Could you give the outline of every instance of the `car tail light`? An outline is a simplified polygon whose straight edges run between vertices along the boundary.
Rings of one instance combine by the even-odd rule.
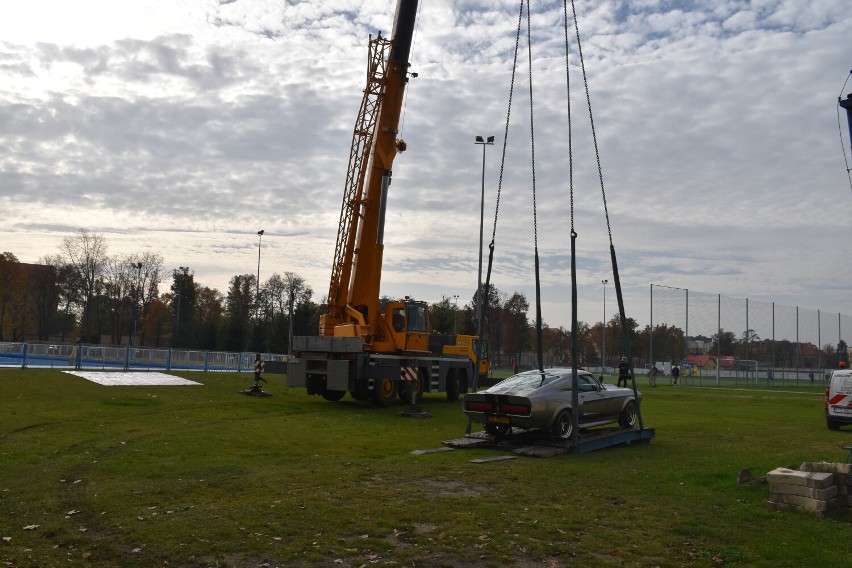
[[[471,411],[486,412],[490,412],[494,411],[494,405],[488,402],[470,401],[465,401],[466,409]]]
[[[530,415],[530,406],[526,405],[518,404],[502,404],[499,408],[501,412],[508,414],[517,415]]]
[[[301,357],[301,352],[299,351],[293,351],[292,353],[292,357],[295,359],[300,359]]]
[[[830,388],[826,388],[825,393],[825,404],[824,406],[825,410],[825,414],[828,414],[829,410],[829,406]]]

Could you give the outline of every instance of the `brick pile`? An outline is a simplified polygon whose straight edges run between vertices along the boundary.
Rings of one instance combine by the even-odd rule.
[[[852,511],[852,463],[811,462],[804,462],[801,467],[802,472],[825,472],[833,474],[835,484],[838,488],[838,505],[841,507],[848,507]]]
[[[847,464],[820,462],[807,462],[802,465],[801,470],[786,468],[777,468],[765,475],[770,487],[770,498],[767,505],[774,510],[794,510],[822,514],[839,507],[852,507],[852,464]]]

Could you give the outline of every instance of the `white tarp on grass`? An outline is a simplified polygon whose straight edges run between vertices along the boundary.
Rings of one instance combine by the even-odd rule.
[[[63,371],[65,372],[88,380],[102,385],[111,386],[167,386],[200,385],[200,383],[179,377],[158,372],[99,372],[77,371]]]

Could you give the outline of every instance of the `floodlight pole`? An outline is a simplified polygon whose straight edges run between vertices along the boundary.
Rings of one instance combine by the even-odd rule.
[[[608,283],[608,279],[602,279],[603,289],[603,309],[602,332],[602,347],[601,370],[601,381],[603,381],[605,372],[605,366],[606,344],[605,340],[606,324],[606,284]]]
[[[264,233],[264,230],[260,230],[256,233],[259,237],[257,270],[256,291],[256,307],[255,320],[258,321],[259,299],[260,268],[262,237]]]
[[[136,346],[137,338],[137,327],[139,316],[139,305],[141,298],[141,274],[142,262],[131,263],[132,267],[137,269],[136,296],[134,300],[134,314],[133,333],[133,337],[130,343],[132,346]]]
[[[482,332],[482,313],[483,309],[482,270],[483,240],[484,216],[485,165],[485,146],[494,144],[494,136],[488,136],[486,139],[481,136],[476,136],[474,143],[483,147],[482,159],[481,196],[480,221],[478,263],[477,307],[477,340],[475,368],[473,372],[473,384],[472,391],[477,393],[478,387],[478,383],[480,363],[482,356],[482,345],[483,341]]]
[[[181,274],[180,279],[178,290],[178,301],[176,318],[176,322],[175,333],[179,333],[180,318],[181,310],[181,305],[183,293],[184,285],[185,278],[190,267],[179,266],[179,270]]]

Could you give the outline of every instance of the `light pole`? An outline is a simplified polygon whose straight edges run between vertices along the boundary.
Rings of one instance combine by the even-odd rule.
[[[289,308],[288,317],[289,323],[288,346],[288,362],[292,356],[293,327],[293,319],[294,297],[294,283],[293,276],[289,276]]]
[[[606,285],[608,282],[608,278],[601,281],[603,285],[603,309],[602,332],[602,369],[601,373],[602,379],[604,375],[606,347],[605,339],[606,325]]]
[[[473,392],[477,392],[478,386],[479,367],[481,358],[482,332],[482,265],[483,243],[484,211],[485,167],[485,146],[494,144],[494,136],[488,136],[487,140],[480,136],[476,136],[475,140],[475,144],[482,145],[483,151],[482,163],[481,192],[480,227],[479,236],[478,269],[477,304],[477,335],[478,339],[476,353],[476,367],[473,374]]]
[[[179,269],[181,273],[178,291],[178,302],[176,318],[176,325],[175,332],[179,333],[180,318],[181,312],[181,302],[183,294],[184,282],[189,267],[180,266]]]
[[[264,233],[264,230],[261,230],[256,233],[259,237],[257,270],[256,293],[256,312],[255,317],[256,321],[258,320],[259,298],[260,267],[261,251],[262,237]]]
[[[135,347],[137,339],[137,327],[139,315],[139,304],[141,297],[141,274],[142,262],[131,263],[132,267],[137,269],[137,273],[136,292],[134,300],[134,312],[133,335],[131,342],[131,345]]]

